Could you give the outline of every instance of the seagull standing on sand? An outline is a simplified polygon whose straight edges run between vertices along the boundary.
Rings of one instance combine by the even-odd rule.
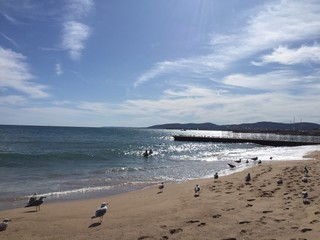
[[[283,183],[282,177],[281,179],[280,177],[277,181],[277,185],[282,185]]]
[[[199,195],[200,191],[201,190],[199,185],[197,184],[194,189],[195,195]]]
[[[11,220],[7,218],[5,218],[0,224],[0,231],[5,231],[7,229],[8,225],[8,224]]]
[[[218,179],[219,175],[218,177],[218,173],[217,171],[214,175],[214,179]]]
[[[248,183],[251,181],[251,177],[249,172],[245,178],[245,182]]]
[[[307,183],[308,181],[308,177],[307,176],[303,176],[301,180],[303,181],[301,182]]]
[[[159,193],[162,193],[164,188],[164,184],[162,181],[161,183],[158,187],[159,191]]]
[[[103,221],[103,217],[107,211],[107,209],[108,203],[105,203],[105,202],[101,204],[100,208],[96,210],[95,215],[91,217],[91,219],[98,218],[99,216],[100,220],[100,223],[104,222]]]
[[[36,211],[38,211],[38,207],[40,212],[40,205],[43,204],[44,200],[43,199],[47,197],[43,196],[40,196],[42,197],[37,198],[34,200],[30,201],[30,198],[28,203],[25,207],[25,208],[28,207],[32,207],[32,206],[36,207]]]

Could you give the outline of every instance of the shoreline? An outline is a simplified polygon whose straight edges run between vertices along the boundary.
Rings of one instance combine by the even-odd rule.
[[[163,193],[159,193],[157,186],[152,186],[139,190],[99,198],[80,200],[74,200],[43,204],[40,211],[35,212],[33,208],[19,208],[0,211],[0,220],[7,218],[12,219],[6,231],[0,232],[1,239],[86,239],[90,238],[97,239],[258,239],[316,239],[320,234],[320,151],[311,153],[307,157],[314,160],[274,161],[266,162],[245,170],[221,177],[216,180],[211,178],[192,180],[186,182],[166,184]],[[102,224],[90,218],[101,202],[109,202],[109,208]],[[308,182],[304,184],[301,180],[305,164],[309,170]],[[301,195],[302,190],[308,190],[310,204],[304,204]],[[202,189],[199,197],[195,197],[193,191],[195,184],[199,184]],[[244,178],[250,171],[252,180],[247,186],[244,182]],[[277,185],[276,181],[279,177],[283,177],[283,185]]]

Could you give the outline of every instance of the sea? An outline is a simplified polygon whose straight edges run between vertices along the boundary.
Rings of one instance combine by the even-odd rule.
[[[236,165],[236,169],[230,169],[227,164],[239,159],[248,159],[257,157],[263,162],[268,161],[291,160],[301,160],[303,156],[310,152],[320,149],[320,145],[293,147],[274,147],[264,146],[248,143],[229,143],[191,142],[174,141],[173,135],[216,136],[232,136],[231,132],[191,130],[163,130],[147,128],[107,127],[63,127],[41,126],[20,126],[0,125],[0,210],[23,207],[30,196],[35,192],[39,195],[46,196],[46,202],[54,202],[101,197],[107,197],[116,194],[143,189],[161,183],[180,183],[191,179],[210,178],[217,172],[221,176],[255,166],[256,161],[250,160],[248,164],[243,161]],[[148,157],[143,156],[144,151],[152,149],[153,153]],[[262,137],[252,134],[248,137]],[[271,137],[280,137],[275,135]]]

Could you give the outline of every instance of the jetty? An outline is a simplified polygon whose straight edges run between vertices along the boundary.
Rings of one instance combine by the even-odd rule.
[[[178,135],[174,135],[173,137],[175,141],[182,141],[203,142],[207,142],[228,143],[251,143],[255,144],[271,146],[280,147],[286,146],[291,147],[297,146],[312,145],[320,145],[320,141],[305,141],[285,140],[266,139],[246,138],[224,137],[201,136],[190,136]]]

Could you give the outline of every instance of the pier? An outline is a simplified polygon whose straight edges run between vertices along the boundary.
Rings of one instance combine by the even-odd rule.
[[[228,137],[196,136],[192,136],[174,135],[173,137],[175,141],[182,141],[203,142],[207,142],[228,143],[250,143],[262,145],[273,146],[278,147],[287,146],[292,147],[296,146],[313,145],[320,145],[320,142],[309,141],[305,141],[283,140],[264,139],[246,138],[236,138]]]

